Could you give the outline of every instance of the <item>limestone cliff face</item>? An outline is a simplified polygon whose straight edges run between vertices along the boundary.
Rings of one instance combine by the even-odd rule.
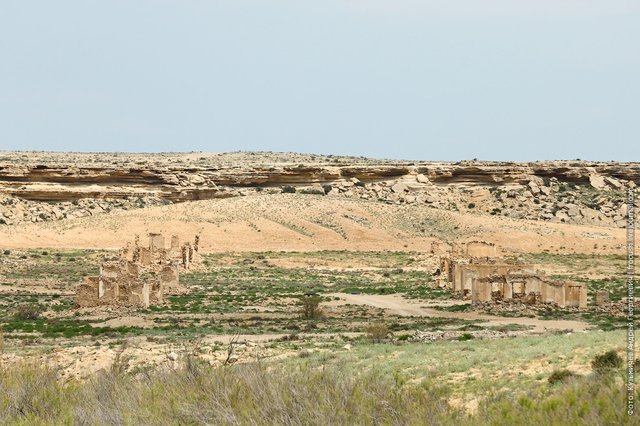
[[[559,161],[528,163],[466,161],[457,163],[374,160],[357,157],[316,156],[303,154],[245,153],[211,154],[198,153],[180,154],[147,154],[0,153],[0,225],[80,217],[117,210],[180,202],[250,195],[266,195],[285,192],[355,198],[392,204],[417,204],[442,209],[554,222],[583,223],[620,227],[625,225],[625,189],[640,184],[640,163],[598,163]]]
[[[176,202],[234,196],[237,190],[244,188],[260,188],[279,187],[287,185],[304,187],[316,184],[330,184],[354,178],[364,183],[386,182],[413,175],[425,175],[430,182],[438,185],[457,184],[498,186],[508,184],[526,185],[533,177],[546,178],[555,178],[559,181],[577,184],[590,184],[590,176],[599,175],[640,184],[640,163],[577,163],[559,162],[537,163],[497,163],[475,162],[451,163],[422,163],[376,164],[372,159],[370,165],[341,165],[337,166],[326,164],[308,165],[264,166],[246,165],[219,167],[155,167],[151,164],[137,167],[115,166],[110,168],[72,165],[12,164],[0,164],[0,193],[29,200],[61,202],[87,198],[124,198],[134,196],[152,196]]]

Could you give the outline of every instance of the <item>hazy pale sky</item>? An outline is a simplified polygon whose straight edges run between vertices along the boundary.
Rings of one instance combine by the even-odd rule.
[[[292,151],[428,160],[455,160],[477,158],[491,160],[585,159],[640,161],[640,0],[435,0],[226,0],[102,0],[54,1],[0,0],[0,149],[102,151],[214,151],[257,150]]]

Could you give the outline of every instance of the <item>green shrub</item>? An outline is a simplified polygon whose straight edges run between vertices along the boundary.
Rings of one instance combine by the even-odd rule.
[[[385,323],[381,322],[377,322],[366,327],[365,331],[368,338],[372,343],[380,343],[385,340],[388,336],[390,332],[388,327]]]
[[[319,296],[308,296],[301,299],[302,306],[301,310],[301,314],[304,319],[318,319],[323,317],[323,311],[320,305],[322,298]]]
[[[94,375],[87,382],[64,384],[56,379],[55,372],[35,367],[25,367],[0,370],[0,424],[76,424],[81,425],[134,424],[156,425],[175,424],[255,425],[403,424],[444,424],[446,417],[453,414],[442,391],[435,385],[414,386],[406,384],[400,375],[385,374],[375,371],[357,375],[345,367],[287,369],[278,367],[270,368],[260,363],[238,364],[225,368],[217,368],[201,363],[178,362],[174,368],[152,370],[136,377],[133,373],[116,374],[108,369]]]
[[[623,360],[617,353],[615,350],[611,350],[605,353],[595,356],[591,363],[592,368],[595,373],[600,374],[609,372],[613,370],[621,368],[623,364]]]
[[[14,311],[13,316],[15,320],[19,320],[23,321],[28,320],[35,320],[39,319],[41,315],[44,310],[42,306],[32,303],[25,303],[17,306]]]
[[[215,367],[181,356],[174,367],[149,369],[142,374],[106,368],[82,382],[66,382],[57,379],[56,371],[32,364],[18,364],[0,368],[0,424],[79,424],[83,425],[120,424],[204,424],[317,425],[334,424],[465,425],[520,425],[637,424],[621,407],[627,389],[614,381],[603,381],[593,377],[577,378],[547,389],[532,389],[515,394],[507,392],[480,399],[477,411],[469,413],[448,403],[452,389],[428,380],[413,384],[403,372],[374,368],[358,374],[351,364],[329,363],[318,369],[306,358],[298,368],[260,362],[236,364],[229,367]]]
[[[572,372],[568,370],[564,369],[562,370],[554,370],[550,376],[549,375],[548,382],[551,384],[561,383],[565,382],[570,379],[571,379],[577,376]]]
[[[58,380],[56,371],[45,367],[28,364],[24,365],[0,368],[0,424],[60,424],[61,419],[58,414],[62,411],[68,410],[70,401],[66,399],[70,394],[66,392],[62,381]]]
[[[471,340],[475,338],[473,334],[469,333],[463,333],[463,334],[459,336],[457,340],[460,341],[466,341]]]

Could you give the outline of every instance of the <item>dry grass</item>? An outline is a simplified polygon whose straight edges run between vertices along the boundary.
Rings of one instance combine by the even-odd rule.
[[[28,366],[0,372],[0,417],[9,423],[62,423],[69,421],[74,424],[257,424],[263,425],[336,424],[438,424],[451,415],[445,398],[439,393],[425,387],[404,387],[388,377],[373,372],[358,376],[350,375],[346,371],[329,368],[318,370],[270,370],[260,363],[240,365],[224,368],[213,368],[190,360],[180,367],[141,373],[136,377],[115,369],[103,372],[82,385],[74,384],[63,385],[57,382],[54,371]]]
[[[111,425],[134,424],[156,425],[177,424],[273,425],[384,424],[402,425],[563,424],[632,424],[636,419],[628,419],[624,409],[624,388],[617,377],[622,371],[613,371],[609,376],[593,375],[525,394],[504,393],[484,400],[473,415],[448,404],[449,392],[445,387],[426,381],[411,385],[398,374],[387,374],[376,370],[358,374],[344,367],[327,365],[322,368],[284,368],[256,363],[214,368],[186,356],[178,366],[132,374],[119,367],[103,371],[84,383],[60,383],[53,370],[27,364],[10,369],[0,368],[0,423],[5,424],[46,424]]]

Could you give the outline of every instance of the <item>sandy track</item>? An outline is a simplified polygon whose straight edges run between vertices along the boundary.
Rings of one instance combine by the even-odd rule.
[[[567,320],[542,320],[537,318],[519,317],[502,317],[472,312],[454,312],[442,311],[424,306],[415,301],[405,299],[398,295],[371,295],[355,294],[335,293],[331,295],[342,300],[330,302],[335,306],[346,304],[355,304],[371,306],[386,310],[389,314],[401,316],[411,316],[436,317],[483,321],[484,326],[498,326],[510,324],[515,324],[533,327],[534,332],[544,332],[548,330],[563,330],[584,331],[590,328],[589,324],[581,321]]]

